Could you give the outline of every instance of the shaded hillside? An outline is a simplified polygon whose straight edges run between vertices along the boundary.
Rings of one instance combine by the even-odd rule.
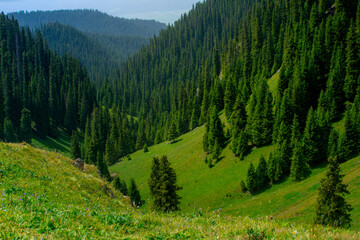
[[[61,55],[68,53],[73,57],[78,58],[84,65],[87,69],[91,78],[97,85],[101,85],[105,78],[109,76],[115,67],[139,50],[144,45],[148,42],[148,39],[144,37],[126,36],[117,36],[101,34],[93,34],[80,31],[69,25],[64,25],[57,22],[44,25],[39,29],[48,43],[51,49]]]
[[[295,225],[284,222],[272,221],[265,218],[254,221],[249,218],[223,216],[221,213],[204,213],[197,211],[188,215],[178,213],[170,214],[146,213],[132,208],[123,200],[123,196],[115,190],[109,184],[98,178],[95,167],[86,165],[83,172],[73,166],[73,161],[59,154],[44,151],[33,148],[25,144],[8,144],[0,143],[0,187],[1,195],[0,202],[1,206],[0,213],[0,238],[5,239],[39,238],[54,239],[77,239],[82,238],[95,239],[240,239],[261,236],[266,238],[287,239],[357,239],[359,235],[355,232],[346,230],[337,230],[306,225]]]
[[[19,22],[20,26],[28,26],[32,29],[38,28],[45,24],[58,22],[70,25],[82,31],[86,32],[104,34],[119,36],[133,36],[152,37],[153,35],[157,35],[160,30],[166,28],[165,24],[151,20],[128,19],[116,17],[114,17],[96,10],[57,10],[55,11],[40,11],[9,13],[9,15],[13,15]]]

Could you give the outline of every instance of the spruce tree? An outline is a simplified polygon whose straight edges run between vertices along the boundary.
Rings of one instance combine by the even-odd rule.
[[[293,154],[291,160],[290,176],[293,181],[298,182],[303,180],[308,176],[311,171],[310,167],[307,163],[303,153],[302,147],[300,142],[296,142],[294,145]]]
[[[115,164],[118,159],[118,155],[116,151],[115,141],[113,133],[113,131],[109,137],[108,137],[106,141],[105,152],[105,161],[108,165],[112,165]]]
[[[107,164],[105,163],[103,157],[99,151],[97,154],[97,166],[98,170],[100,173],[101,177],[102,177],[108,180],[108,181],[112,181],[111,180],[110,172],[109,172]]]
[[[128,194],[127,191],[126,183],[123,179],[122,181],[119,177],[116,177],[114,181],[114,185],[115,189],[117,189],[119,191],[125,196]]]
[[[357,83],[357,79],[359,75],[360,62],[358,54],[358,47],[356,42],[356,38],[357,34],[355,29],[355,25],[351,19],[351,21],[349,29],[346,40],[346,76],[344,82],[344,89],[345,95],[348,100],[353,101],[355,97],[356,91],[356,89],[359,83]]]
[[[73,159],[81,158],[81,151],[80,146],[79,139],[78,135],[76,131],[73,131],[73,133],[71,139],[71,155]]]
[[[240,185],[242,193],[246,193],[248,190],[244,181],[245,180],[241,180]]]
[[[176,184],[176,174],[174,170],[171,166],[165,155],[159,160],[156,156],[153,160],[153,162],[150,177],[148,183],[150,190],[150,194],[153,200],[152,208],[156,210],[160,210],[164,212],[175,211],[179,210],[180,197],[176,191],[183,189]]]
[[[218,115],[219,115],[218,110],[216,106],[214,106],[212,112],[209,123],[208,138],[208,147],[211,153],[212,152],[214,151],[215,141],[217,140],[220,147],[221,148],[222,148],[225,142],[225,138],[222,124],[220,119]]]
[[[334,129],[332,129],[329,136],[328,149],[328,158],[338,156],[339,152],[339,136],[336,130]]]
[[[335,227],[342,227],[346,228],[350,227],[351,220],[350,215],[351,210],[353,209],[350,204],[347,203],[345,199],[345,194],[349,194],[347,187],[343,182],[344,175],[340,174],[341,170],[338,162],[336,157],[332,158],[329,158],[329,163],[328,170],[325,174],[325,177],[321,180],[321,184],[318,190],[318,194],[316,210],[316,214],[315,223],[320,224],[325,226],[328,225]]]
[[[20,123],[19,137],[19,141],[23,141],[28,143],[31,144],[31,136],[32,132],[31,123],[31,114],[29,110],[25,108],[22,111]]]
[[[144,153],[150,152],[149,151],[147,144],[145,143],[143,150]]]
[[[268,162],[267,167],[267,174],[269,181],[270,179],[271,184],[273,184],[277,181],[276,176],[276,159],[273,154],[274,153],[270,153]]]
[[[178,135],[175,123],[173,122],[170,126],[168,133],[168,139],[171,143],[174,142],[174,141],[177,137]]]
[[[128,190],[129,194],[129,196],[133,205],[133,206],[137,207],[141,206],[143,202],[142,202],[141,198],[140,193],[134,179],[132,177],[131,180],[130,185]]]
[[[255,169],[253,163],[251,162],[248,169],[247,173],[246,186],[251,195],[252,194],[253,194],[257,188],[257,177]]]
[[[17,141],[17,137],[15,133],[14,127],[12,121],[7,118],[5,118],[4,123],[4,138],[5,142],[15,142]]]
[[[152,209],[160,209],[162,205],[161,202],[161,179],[160,162],[158,157],[154,157],[153,160],[151,170],[150,177],[148,180],[148,184],[150,192],[150,196],[153,200],[152,207]]]
[[[256,170],[257,180],[257,188],[260,189],[264,187],[267,183],[268,182],[267,171],[267,164],[265,159],[263,155],[262,157],[261,155],[259,163]]]
[[[182,187],[179,187],[176,182],[177,178],[176,179],[176,174],[174,170],[170,165],[170,163],[165,155],[160,160],[160,168],[161,180],[162,184],[160,188],[162,193],[161,200],[162,203],[161,210],[165,212],[179,210],[180,198],[180,197],[177,192],[177,191],[182,189]]]

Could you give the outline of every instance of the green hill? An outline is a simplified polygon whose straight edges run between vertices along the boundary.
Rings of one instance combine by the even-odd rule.
[[[137,36],[150,37],[159,33],[160,30],[166,28],[166,24],[153,20],[128,19],[111,16],[105,13],[103,13],[97,10],[92,10],[66,10],[44,11],[38,11],[24,12],[24,11],[9,13],[9,16],[13,15],[18,21],[21,26],[28,26],[32,29],[38,28],[45,24],[58,22],[70,25],[82,31],[86,32],[104,34],[108,34],[118,36]]]
[[[73,166],[73,161],[59,154],[36,149],[26,144],[10,144],[0,143],[0,239],[265,239],[356,239],[360,236],[353,231],[334,229],[326,229],[317,226],[299,225],[295,226],[286,222],[272,220],[265,218],[254,220],[247,217],[232,217],[218,213],[207,213],[203,214],[199,211],[195,211],[191,214],[174,213],[170,214],[160,214],[134,209],[129,206],[120,194],[115,191],[108,183],[98,178],[96,168],[86,164],[83,173]]]
[[[177,174],[179,184],[184,189],[180,191],[181,201],[181,209],[189,213],[196,208],[201,208],[207,211],[220,210],[228,214],[253,217],[272,216],[276,219],[286,219],[296,222],[312,223],[315,216],[315,204],[319,182],[327,168],[325,164],[312,169],[312,173],[309,178],[298,183],[294,183],[287,179],[281,183],[270,187],[256,195],[243,194],[240,190],[240,181],[246,177],[248,166],[252,161],[256,166],[261,155],[267,158],[270,152],[274,148],[272,145],[259,148],[253,148],[250,154],[241,161],[234,157],[229,147],[223,150],[221,160],[210,169],[204,161],[205,155],[202,149],[202,137],[204,133],[204,125],[178,138],[178,142],[171,144],[164,142],[149,148],[149,152],[145,153],[141,150],[131,155],[131,161],[124,160],[109,168],[114,172],[118,172],[119,176],[128,180],[132,177],[137,180],[143,198],[149,200],[149,189],[147,183],[150,173],[152,158],[158,156],[167,155]],[[349,186],[350,194],[347,199],[354,208],[352,212],[352,225],[354,229],[360,229],[360,204],[358,200],[360,196],[360,156],[342,164],[343,172],[346,176],[345,181]],[[150,206],[146,203],[145,208]]]

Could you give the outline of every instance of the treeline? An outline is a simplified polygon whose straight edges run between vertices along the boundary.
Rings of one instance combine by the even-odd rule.
[[[1,14],[0,19],[0,72],[1,76],[0,87],[0,139],[13,142],[20,141],[31,141],[32,128],[39,137],[45,137],[55,133],[58,127],[65,128],[70,132],[78,128],[85,129],[86,120],[90,114],[96,101],[95,89],[88,77],[86,71],[78,61],[68,55],[62,57],[51,52],[39,31],[34,38],[29,29],[19,28],[17,21]]]
[[[151,20],[129,19],[114,17],[96,10],[82,10],[66,10],[44,11],[40,11],[24,12],[24,11],[9,13],[10,17],[12,14],[19,22],[20,26],[29,26],[31,30],[33,30],[49,23],[53,23],[58,22],[66,25],[70,25],[83,32],[103,34],[119,36],[134,36],[151,37],[156,34],[162,29],[166,28],[166,24]]]

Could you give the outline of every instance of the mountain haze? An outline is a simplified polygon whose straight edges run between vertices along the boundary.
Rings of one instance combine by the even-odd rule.
[[[43,11],[21,12],[9,13],[8,15],[13,15],[19,22],[20,26],[28,26],[32,29],[39,28],[44,24],[59,22],[63,24],[70,25],[84,32],[104,34],[119,36],[133,36],[152,37],[153,35],[157,35],[160,30],[166,28],[165,24],[151,20],[129,19],[114,17],[96,10],[57,10],[55,11]]]

